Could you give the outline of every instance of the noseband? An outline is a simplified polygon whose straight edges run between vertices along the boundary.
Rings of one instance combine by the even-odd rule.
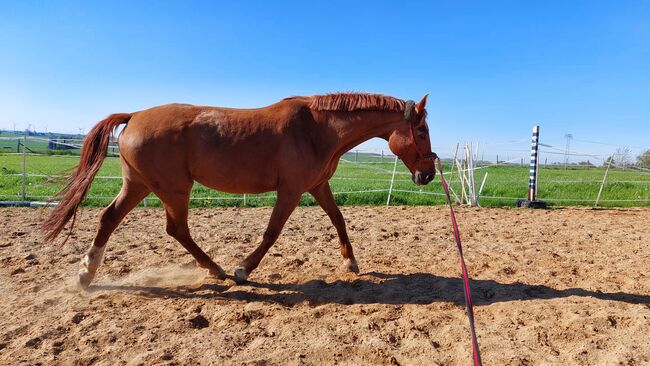
[[[418,156],[418,161],[435,161],[437,158],[437,154],[433,152],[429,152],[423,153],[420,148],[416,141],[415,137],[414,128],[414,124],[412,123],[412,119],[414,115],[415,109],[415,102],[412,100],[405,101],[404,118],[410,127],[410,131],[412,140],[415,147],[416,152]]]

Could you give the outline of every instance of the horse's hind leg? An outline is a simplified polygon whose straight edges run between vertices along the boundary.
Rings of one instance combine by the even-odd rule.
[[[78,274],[79,283],[82,288],[87,288],[91,283],[102,260],[106,244],[110,236],[122,220],[150,191],[146,186],[141,183],[133,182],[125,179],[121,190],[119,194],[107,208],[103,210],[100,219],[99,227],[92,245],[82,261],[82,267]]]
[[[168,234],[176,239],[195,259],[199,267],[207,269],[212,275],[222,280],[228,278],[222,268],[218,265],[195,243],[190,234],[188,222],[189,189],[188,192],[165,194],[158,195],[162,201],[165,208],[167,220],[167,225],[166,229]]]

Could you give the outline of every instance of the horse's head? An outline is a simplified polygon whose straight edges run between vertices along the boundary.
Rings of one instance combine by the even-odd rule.
[[[394,130],[388,137],[388,142],[390,150],[402,160],[412,174],[412,180],[418,185],[425,185],[432,181],[435,176],[435,162],[437,155],[431,151],[429,132],[426,121],[426,117],[427,113],[425,108],[428,95],[425,95],[420,102],[416,104],[412,101],[405,102],[404,123]]]

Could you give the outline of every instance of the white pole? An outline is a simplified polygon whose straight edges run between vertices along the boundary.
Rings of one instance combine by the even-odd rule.
[[[391,198],[392,191],[394,183],[394,181],[396,173],[396,168],[398,160],[398,158],[396,154],[394,164],[391,181],[388,194],[387,201],[386,205],[389,206]]]
[[[24,135],[23,143],[23,147],[22,166],[22,199],[26,201],[26,150],[27,134]]]
[[[459,145],[457,142],[455,152],[450,170],[450,177],[449,182],[450,180],[449,187],[450,189],[454,195],[455,199],[458,204],[462,204],[462,199],[459,199],[458,195],[455,193],[452,187],[453,180],[454,176],[453,177],[454,165],[456,164]]]
[[[460,204],[461,203],[463,202],[461,201],[456,193],[450,185],[449,188],[454,197],[455,197],[455,201]],[[454,170],[452,169],[451,169],[452,171]]]
[[[470,206],[476,206],[477,204],[476,199],[476,195],[474,175],[474,153],[472,150],[472,143],[470,142],[465,145],[465,149],[467,162],[468,186],[469,202]]]
[[[246,207],[247,201],[247,194],[244,193],[243,196],[243,206]]]
[[[609,159],[607,167],[602,181],[600,187],[594,207],[597,207],[600,199],[604,184],[605,183],[609,168],[613,159],[613,154]]]
[[[478,192],[476,189],[476,180],[474,176],[474,172],[476,171],[476,162],[478,159],[478,141],[476,144],[476,149],[477,149],[472,156],[472,193],[474,196],[474,206],[478,206]]]
[[[485,184],[488,173],[486,172],[483,179],[477,196],[477,202],[478,206],[480,206],[479,201],[480,196],[482,192],[484,185]]]
[[[470,170],[468,154],[469,156],[468,148],[468,144],[469,143],[465,142],[463,151],[464,153],[464,162],[463,167],[464,177],[467,184],[467,190],[466,203],[471,206],[471,195],[472,197],[471,188],[471,184],[469,174],[469,168]]]
[[[453,182],[453,165],[450,171],[449,186],[451,186]],[[453,162],[455,162],[457,158],[458,149],[459,145],[459,143],[457,143],[456,146],[455,153],[453,158]]]
[[[474,172],[475,172],[476,162],[474,151],[471,151],[472,155],[471,156],[471,170],[470,172],[471,176],[472,188],[473,206],[477,206],[478,205],[477,200],[477,192],[476,190]],[[470,145],[470,150],[471,148],[471,143]],[[478,144],[477,142],[477,146],[478,148]]]
[[[465,176],[462,170],[461,162],[457,160],[455,161],[458,172],[461,185],[461,203],[462,205],[465,201],[466,194],[465,185]]]

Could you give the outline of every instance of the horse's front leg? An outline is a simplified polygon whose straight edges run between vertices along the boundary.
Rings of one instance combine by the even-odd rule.
[[[344,218],[335,201],[328,182],[325,182],[314,189],[310,192],[322,208],[327,214],[337,231],[340,242],[340,251],[343,258],[345,267],[352,272],[358,273],[359,271],[358,265],[353,253],[353,251],[347,232]]]
[[[241,283],[245,282],[252,271],[257,267],[264,256],[277,239],[281,232],[287,220],[296,207],[300,199],[301,193],[282,190],[278,190],[278,196],[276,204],[272,212],[268,226],[263,236],[263,240],[256,250],[247,257],[234,272],[234,278],[237,283]]]

